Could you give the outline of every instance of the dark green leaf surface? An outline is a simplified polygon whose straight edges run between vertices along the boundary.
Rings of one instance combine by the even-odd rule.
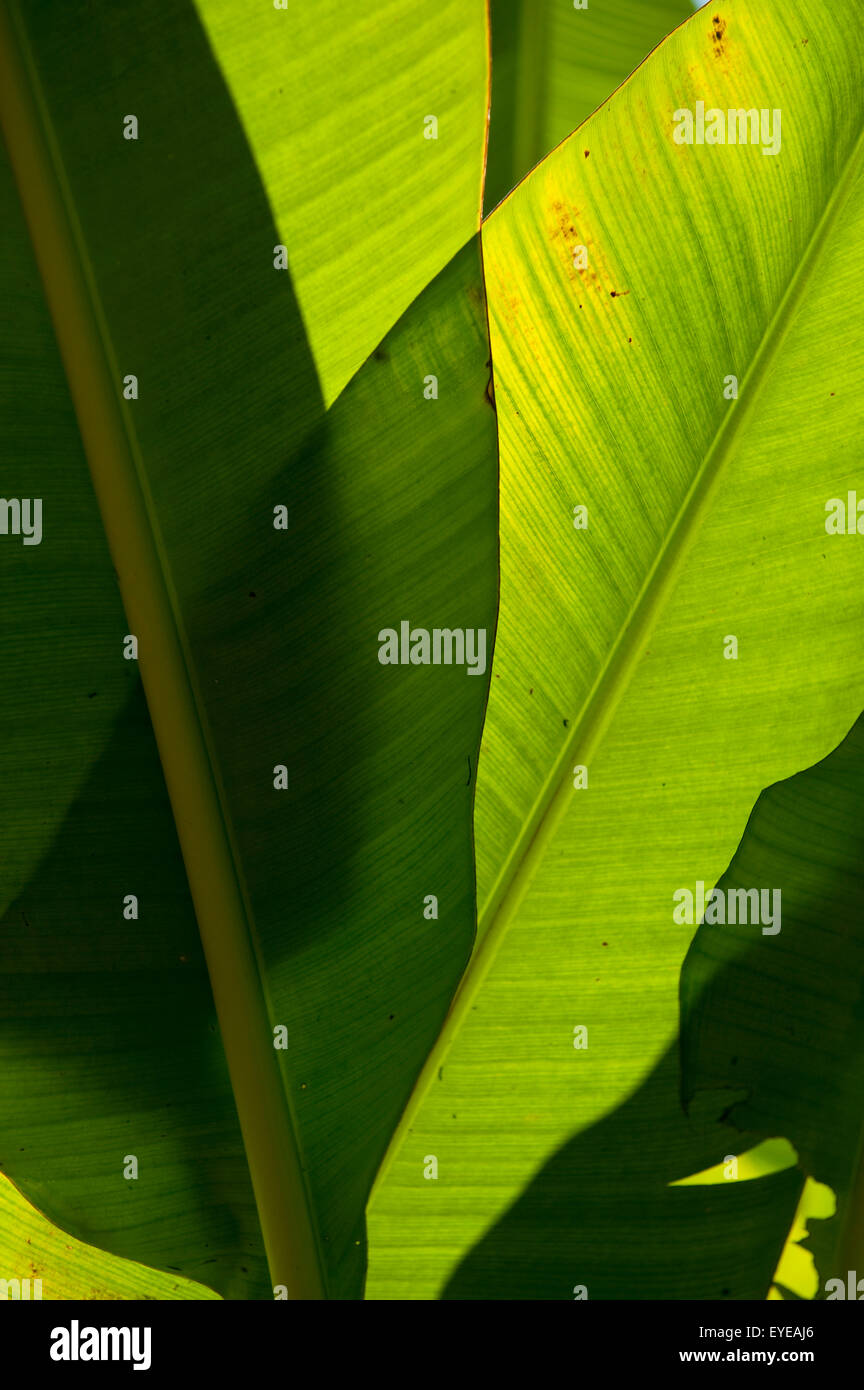
[[[15,108],[6,128],[124,602],[123,618],[42,306],[17,384],[35,418],[42,391],[35,366],[46,355],[52,375],[51,427],[11,425],[29,490],[43,495],[47,534],[24,562],[46,559],[39,605],[29,605],[17,681],[2,695],[18,710],[21,683],[45,696],[54,718],[38,727],[43,765],[66,764],[45,826],[44,768],[34,767],[14,809],[19,855],[1,942],[9,971],[2,1043],[3,1168],[44,1211],[76,1234],[129,1257],[205,1279],[230,1297],[270,1297],[230,1090],[138,677],[140,669],[201,931],[246,1147],[258,1151],[258,1180],[285,1205],[275,1216],[257,1196],[276,1281],[314,1293],[317,1266],[330,1296],[355,1298],[363,1287],[365,1198],[379,1160],[470,950],[475,921],[470,815],[488,670],[473,680],[463,667],[384,667],[378,659],[381,628],[412,626],[486,629],[490,656],[496,597],[496,448],[479,246],[471,240],[399,322],[326,415],[290,275],[272,266],[278,235],[257,155],[192,7],[111,8],[30,6],[17,26],[19,66],[48,155],[30,156],[27,122]],[[45,661],[45,643],[61,637],[88,676]],[[33,305],[39,305],[20,221],[15,231]],[[139,921],[121,920],[124,892],[140,894]],[[140,665],[122,660],[123,633],[138,635]],[[55,242],[47,237],[52,189],[61,194]],[[140,140],[122,139],[124,113],[139,114]],[[138,1182],[122,1179],[123,1154],[140,1156]],[[34,725],[23,726],[19,765],[33,755]],[[120,398],[125,374],[138,376],[138,399]],[[96,613],[65,603],[69,591],[82,590]],[[423,917],[426,895],[438,895],[439,917]],[[85,744],[76,735],[88,715],[95,729]],[[286,508],[287,530],[274,528],[274,509]],[[438,377],[439,397],[423,394],[428,376]],[[287,1048],[272,1047],[277,1027],[287,1029]],[[55,538],[73,548],[55,560]]]

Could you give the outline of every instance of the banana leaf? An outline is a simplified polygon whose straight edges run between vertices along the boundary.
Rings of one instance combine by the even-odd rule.
[[[438,116],[451,137],[469,86],[479,113],[473,160],[449,154],[389,274],[377,242],[382,305],[357,311],[339,346],[369,359],[325,414],[324,378],[306,329],[321,311],[309,289],[304,310],[273,249],[294,239],[278,222],[297,193],[299,167],[269,178],[268,136],[284,118],[276,106],[244,120],[241,91],[275,79],[292,44],[289,15],[267,14],[257,60],[231,55],[228,12],[174,4],[104,7],[4,6],[2,123],[23,213],[4,169],[8,279],[18,311],[3,351],[16,365],[5,389],[3,422],[19,494],[42,499],[42,543],[3,551],[23,604],[8,615],[7,730],[6,836],[15,847],[3,883],[1,1169],[38,1208],[80,1241],[206,1283],[227,1297],[358,1297],[365,1262],[363,1208],[373,1175],[469,953],[475,923],[470,818],[488,668],[383,666],[378,632],[402,622],[488,632],[494,631],[497,463],[479,246],[473,237],[369,355],[379,332],[448,255],[447,240],[477,226],[485,101],[470,77],[486,58],[477,5],[430,15],[405,3],[399,27],[431,73],[448,74]],[[393,153],[390,121],[376,130],[385,157],[366,166],[362,217],[387,229],[407,149],[424,151],[422,109]],[[392,51],[361,44],[369,59],[358,110],[340,108],[349,130]],[[320,86],[332,56],[319,45],[306,52],[305,84]],[[326,170],[306,169],[309,199]],[[454,44],[467,77],[453,84]],[[357,280],[343,275],[341,293],[360,294]]]
[[[478,946],[378,1177],[370,1206],[370,1298],[553,1298],[666,1298],[765,1297],[794,1214],[803,1176],[794,1170],[712,1189],[668,1185],[723,1159],[731,1141],[710,1108],[682,1114],[677,1060],[678,976],[697,923],[675,920],[678,891],[714,887],[730,862],[761,790],[814,764],[839,744],[862,709],[864,549],[826,526],[856,486],[863,352],[854,303],[862,267],[861,86],[862,37],[855,6],[730,2],[696,14],[662,43],[621,89],[486,219],[483,240],[501,449],[501,571],[499,627],[479,766],[475,834],[478,874]],[[699,143],[699,102],[705,111],[757,111],[756,143]]]

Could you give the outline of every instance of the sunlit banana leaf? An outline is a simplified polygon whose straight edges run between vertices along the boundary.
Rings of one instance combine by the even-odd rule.
[[[638,1258],[629,1176],[639,1170],[644,1213],[666,1210],[666,1184],[695,1171],[693,1135],[677,1101],[677,980],[695,926],[675,921],[676,890],[715,884],[730,862],[761,789],[823,758],[854,724],[864,698],[864,548],[854,535],[828,533],[826,505],[856,488],[862,417],[862,344],[855,304],[862,270],[861,89],[862,34],[857,6],[729,2],[698,13],[664,42],[622,89],[488,218],[483,235],[501,441],[501,605],[490,701],[479,767],[476,824],[481,941],[381,1172],[371,1206],[371,1297],[566,1297],[585,1285],[588,1297],[749,1297],[755,1229],[734,1214],[761,1189],[778,1252],[790,1228],[800,1185],[791,1173],[722,1187],[702,1222],[663,1223],[661,1279],[648,1249]],[[709,109],[765,111],[755,144],[697,144],[699,101]],[[728,1128],[711,1160],[728,1152]]]
[[[485,0],[400,0],[358,5],[352,0],[315,0],[314,4],[197,0],[196,8],[252,148],[281,242],[288,247],[292,277],[325,401],[328,405],[407,307],[478,228],[480,215],[489,95],[487,20]]]

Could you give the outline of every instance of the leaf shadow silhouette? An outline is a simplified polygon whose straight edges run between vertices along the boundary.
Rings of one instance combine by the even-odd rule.
[[[773,919],[765,931],[742,924],[700,925],[684,963],[681,979],[683,1076],[686,1099],[698,1095],[702,1104],[733,1086],[743,1097],[729,1110],[729,1123],[763,1135],[782,1134],[795,1148],[801,1168],[835,1193],[836,1214],[813,1223],[804,1248],[814,1253],[822,1291],[828,1277],[846,1278],[858,1258],[860,1233],[855,1224],[855,1194],[861,1150],[861,1095],[864,1088],[864,825],[864,720],[861,716],[836,749],[814,765],[761,793],[735,855],[718,886],[723,892],[756,888],[781,896],[765,900]]]
[[[677,1047],[671,1045],[637,1091],[612,1112],[564,1145],[541,1169],[523,1193],[458,1265],[442,1294],[443,1299],[570,1300],[579,1286],[589,1300],[729,1300],[764,1299],[792,1221],[803,1179],[796,1169],[757,1179],[706,1186],[668,1186],[722,1161],[726,1154],[749,1147],[746,1136],[730,1146],[730,1131],[699,1112],[686,1117],[680,1104]]]
[[[621,1106],[563,1146],[455,1270],[444,1298],[568,1298],[574,1285],[586,1285],[589,1299],[764,1299],[794,1216],[805,1173],[832,1187],[838,1200],[838,1216],[816,1222],[803,1247],[815,1253],[819,1273],[845,1276],[847,1255],[840,1239],[860,1146],[860,1097],[864,1067],[864,919],[860,907],[864,877],[864,716],[833,751],[817,764],[761,792],[729,866],[716,885],[721,894],[768,886],[781,892],[781,931],[761,919],[733,925],[700,923],[681,970],[682,1032],[644,1082]],[[703,1186],[668,1187],[770,1137],[786,1137],[798,1154],[798,1167],[756,1179]]]

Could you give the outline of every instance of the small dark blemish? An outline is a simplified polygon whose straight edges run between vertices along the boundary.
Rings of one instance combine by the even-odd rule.
[[[95,692],[92,692],[88,693],[88,699],[91,699],[95,697],[99,693],[94,691]]]
[[[590,154],[590,150],[585,150],[584,153],[584,158],[588,158]]]
[[[566,727],[565,728],[569,727],[569,722],[567,718],[563,719],[563,727]]]

